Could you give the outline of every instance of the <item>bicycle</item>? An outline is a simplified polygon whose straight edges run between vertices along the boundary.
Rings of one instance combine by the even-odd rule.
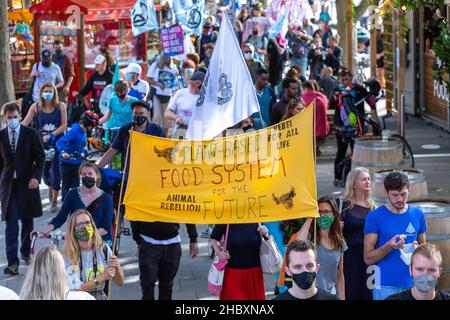
[[[354,84],[355,83],[362,84],[366,82],[368,80],[364,70],[370,67],[370,62],[369,58],[364,55],[362,55],[357,61],[358,70],[353,79]]]

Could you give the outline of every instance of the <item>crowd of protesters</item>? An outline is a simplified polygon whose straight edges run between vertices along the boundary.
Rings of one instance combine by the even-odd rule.
[[[116,62],[106,48],[94,59],[95,71],[79,92],[67,92],[73,77],[73,62],[62,53],[63,43],[55,41],[53,55],[47,48],[41,52],[41,61],[34,66],[31,76],[34,84],[32,102],[26,112],[14,103],[5,105],[2,112],[7,123],[0,140],[2,220],[6,220],[5,240],[8,264],[3,273],[13,276],[18,274],[19,223],[21,219],[21,260],[30,265],[19,297],[5,288],[0,288],[0,298],[23,299],[106,299],[111,280],[119,286],[124,285],[124,275],[113,245],[113,198],[102,189],[102,169],[120,155],[125,189],[127,184],[129,165],[126,161],[131,129],[148,135],[183,139],[209,66],[223,13],[207,17],[201,33],[193,44],[196,49],[181,60],[161,55],[149,61],[146,75],[139,64],[131,64],[120,71],[120,80],[112,84]],[[449,295],[435,288],[442,271],[442,256],[437,247],[426,242],[426,222],[422,211],[408,204],[409,182],[406,176],[398,173],[390,174],[384,181],[389,203],[376,207],[370,196],[371,185],[369,172],[363,168],[354,168],[344,177],[341,164],[352,141],[345,132],[348,119],[339,112],[345,89],[363,95],[364,87],[352,84],[352,73],[343,66],[343,51],[339,44],[339,36],[331,30],[326,13],[329,9],[325,0],[320,19],[304,20],[299,24],[290,24],[287,32],[271,40],[262,25],[253,20],[253,14],[261,14],[258,7],[242,8],[233,26],[258,98],[260,111],[229,129],[236,130],[261,129],[288,119],[308,108],[315,108],[316,155],[321,156],[320,146],[326,142],[331,130],[327,117],[328,109],[333,110],[338,150],[335,161],[335,186],[346,188],[344,197],[337,200],[327,195],[318,199],[318,218],[278,222],[279,228],[288,226],[284,266],[280,274],[287,284],[275,300],[345,300],[392,299],[413,300],[450,299]],[[222,260],[227,262],[220,299],[264,300],[266,292],[259,254],[260,245],[269,235],[269,227],[256,224],[214,225],[211,236],[214,252]],[[173,282],[179,268],[182,250],[178,223],[133,221],[131,225],[134,239],[137,245],[142,299],[155,300],[155,287],[158,282],[159,299],[171,300]],[[32,219],[42,216],[42,203],[39,192],[39,184],[42,177],[49,188],[49,198],[54,216],[39,234],[46,235],[68,222],[62,253],[50,248],[41,249],[32,259],[30,235],[34,228]],[[84,162],[89,138],[99,125],[108,132],[112,144],[96,164]],[[82,100],[90,92],[94,101],[93,109],[68,118],[67,96]],[[199,252],[196,225],[187,224],[190,257],[195,258]],[[369,286],[367,270],[370,265],[376,265],[380,273],[379,282]],[[416,247],[408,266],[399,256],[406,244]],[[355,117],[364,117],[364,111],[356,104]],[[220,240],[227,233],[227,247],[220,246]],[[62,190],[62,206],[58,205],[58,190]]]

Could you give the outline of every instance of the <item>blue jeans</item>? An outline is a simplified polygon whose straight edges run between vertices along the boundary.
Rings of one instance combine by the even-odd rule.
[[[43,179],[45,184],[50,188],[54,190],[60,190],[61,188],[61,179],[60,166],[59,153],[55,150],[55,155],[52,161],[46,161],[45,164],[43,175]]]
[[[79,169],[80,165],[78,164],[70,164],[62,162],[60,162],[60,166],[62,181],[62,192],[61,190],[62,196],[62,201],[64,201],[66,195],[71,188],[75,188],[79,186],[80,182],[79,175]]]
[[[15,263],[19,264],[18,251],[19,243],[18,245],[19,227],[19,217],[17,193],[17,184],[14,180],[12,187],[7,210],[6,219],[5,239],[6,245],[6,253],[8,264],[9,266]],[[21,233],[21,246],[20,251],[22,254],[29,255],[31,243],[30,234],[33,230],[33,217],[28,219],[21,219],[22,226]]]
[[[390,296],[391,295],[407,290],[409,288],[403,287],[383,286],[381,286],[380,289],[373,289],[373,300],[383,300]]]

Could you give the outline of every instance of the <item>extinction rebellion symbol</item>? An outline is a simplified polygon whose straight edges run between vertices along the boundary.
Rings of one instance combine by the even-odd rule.
[[[219,91],[217,104],[221,105],[225,104],[230,101],[233,95],[232,86],[231,82],[228,81],[228,77],[225,73],[221,73],[219,80]]]
[[[187,24],[189,28],[194,29],[198,28],[201,23],[202,17],[200,12],[198,8],[194,8],[190,11],[189,16],[188,22]]]
[[[204,103],[206,91],[206,88],[208,84],[209,78],[209,73],[207,73],[206,77],[203,84],[202,85],[200,92],[199,97],[196,104],[196,107],[199,107]]]

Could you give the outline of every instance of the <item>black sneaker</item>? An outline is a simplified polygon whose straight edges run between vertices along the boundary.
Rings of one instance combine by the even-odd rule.
[[[18,270],[19,269],[19,265],[17,264],[12,264],[8,266],[4,269],[4,274],[13,275],[11,276],[20,274],[19,273]]]
[[[29,254],[25,254],[21,253],[21,259],[26,263],[24,264],[29,265],[31,260],[31,258]]]

